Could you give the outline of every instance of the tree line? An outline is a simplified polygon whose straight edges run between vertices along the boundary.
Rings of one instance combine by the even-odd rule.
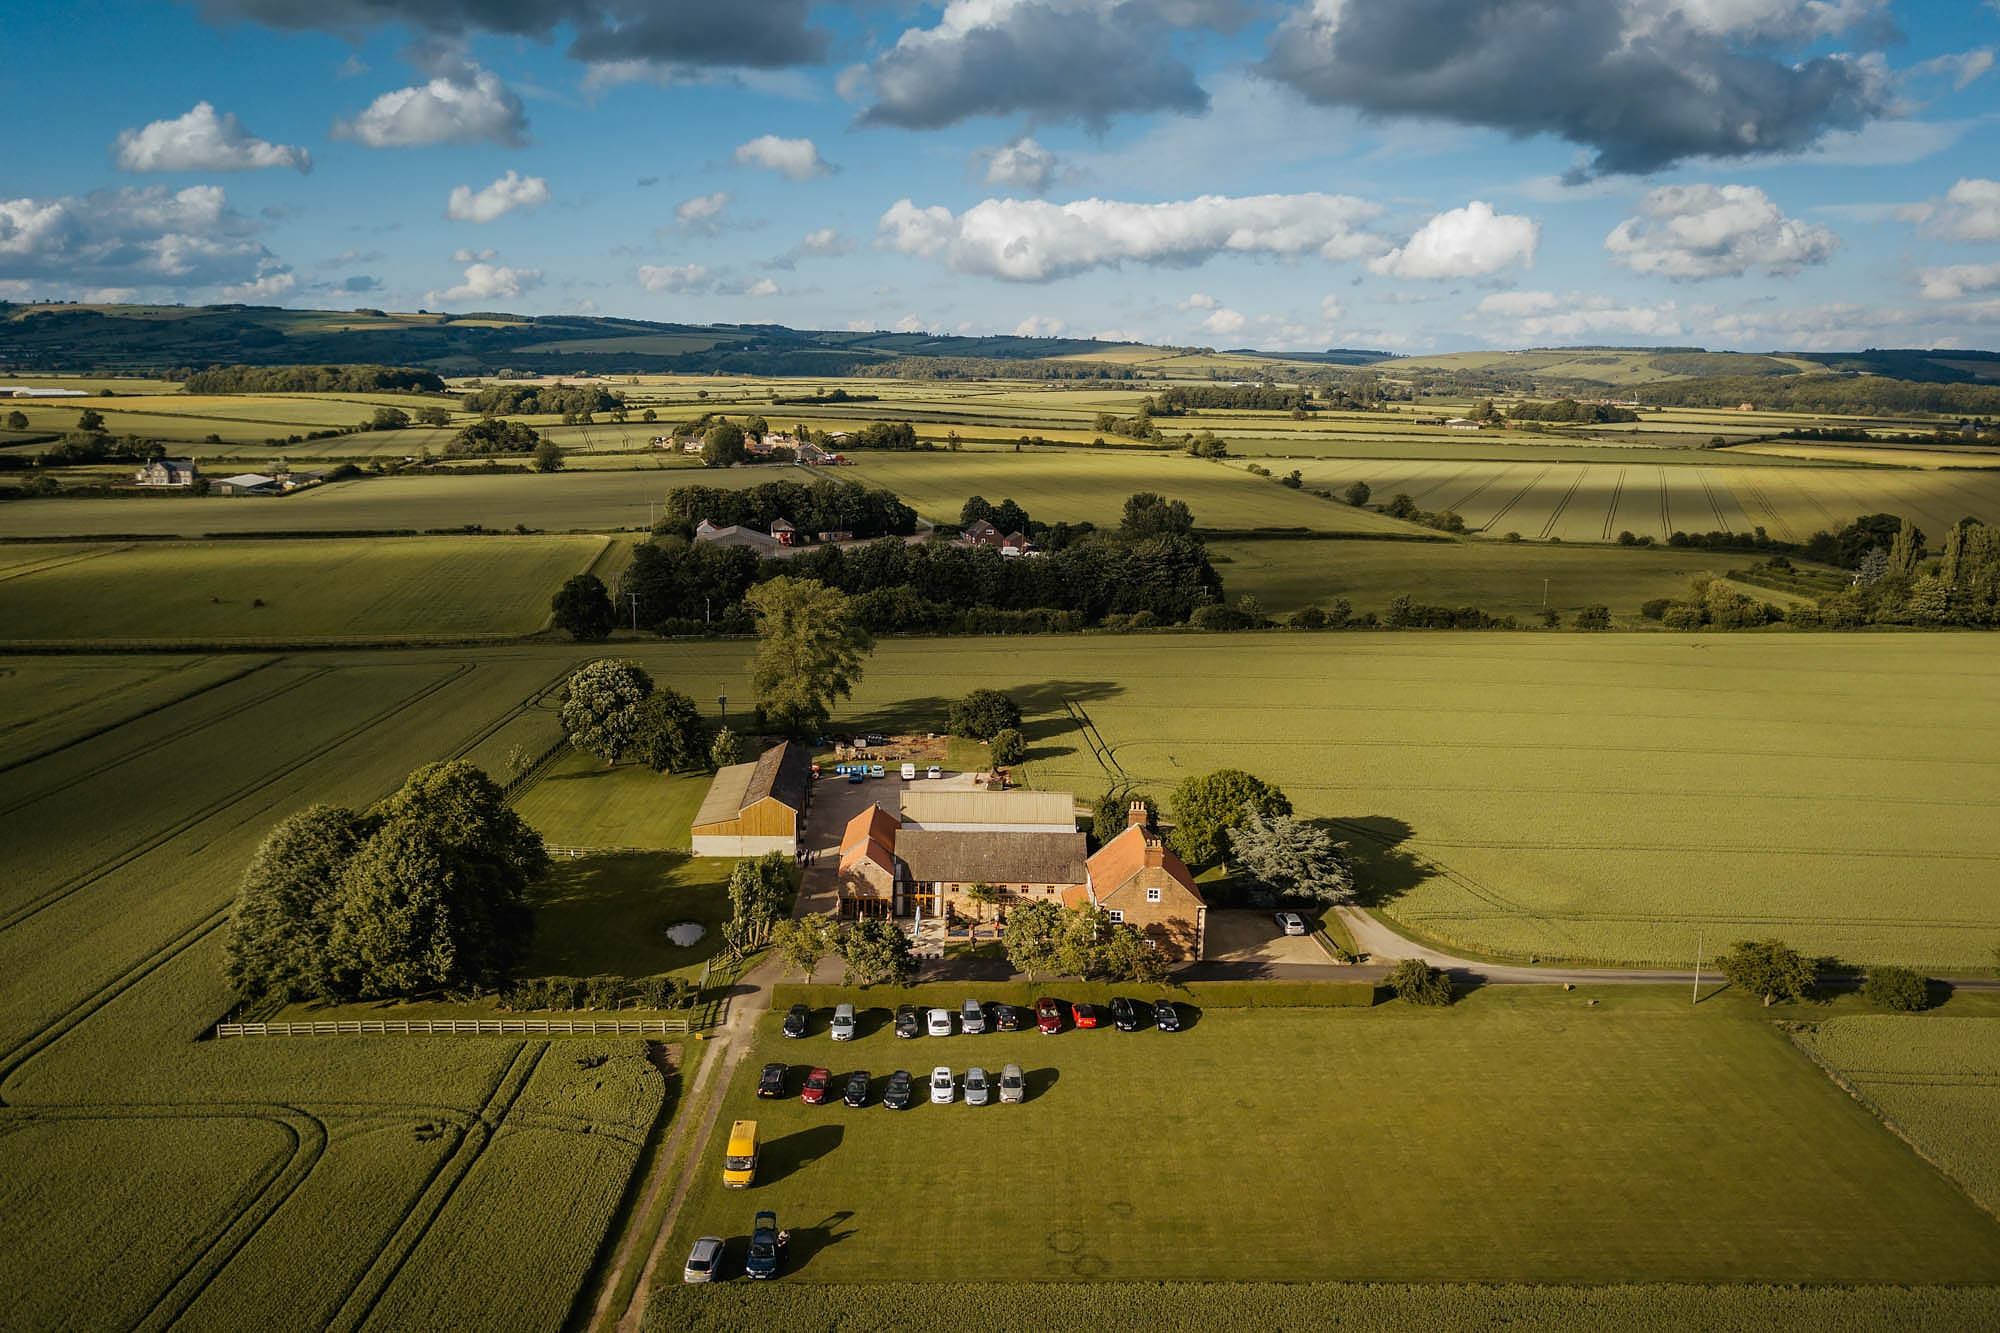
[[[1638,387],[1635,392],[1648,404],[1669,406],[1732,407],[1750,401],[1762,410],[1807,411],[1860,415],[1938,413],[1989,416],[2000,412],[2000,385],[1920,382],[1875,375],[1814,374],[1782,377],[1728,376],[1659,382]]]
[[[1515,403],[1506,409],[1506,417],[1517,420],[1583,424],[1635,422],[1639,420],[1638,413],[1632,409],[1596,402],[1582,402],[1572,397],[1545,401],[1528,400]]]
[[[444,393],[445,381],[433,371],[372,364],[266,366],[224,365],[177,373],[188,394],[374,392]]]
[[[624,399],[599,386],[583,386],[558,383],[549,385],[533,384],[501,384],[488,386],[465,394],[462,401],[465,410],[488,416],[521,415],[555,415],[573,419],[580,419],[596,412],[619,412],[625,409]]]
[[[803,532],[846,531],[860,538],[910,535],[916,530],[917,514],[890,491],[824,478],[805,483],[788,480],[773,481],[739,489],[698,485],[678,487],[667,494],[657,531],[690,538],[704,518],[720,526],[745,525],[768,533],[773,522],[782,517]]]

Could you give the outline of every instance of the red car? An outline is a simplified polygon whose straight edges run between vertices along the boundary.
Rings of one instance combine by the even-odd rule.
[[[1078,1029],[1096,1029],[1099,1025],[1099,1016],[1096,1006],[1086,1003],[1077,1003],[1072,1006],[1073,1021]]]
[[[1057,999],[1044,997],[1035,1002],[1035,1014],[1038,1031],[1044,1035],[1053,1035],[1061,1032],[1063,1025],[1062,1005]]]
[[[813,1105],[823,1104],[828,1096],[831,1080],[830,1071],[824,1068],[815,1068],[808,1075],[802,1090],[801,1099],[803,1103]]]

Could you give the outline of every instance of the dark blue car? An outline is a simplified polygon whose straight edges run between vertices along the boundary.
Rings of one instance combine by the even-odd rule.
[[[771,1210],[760,1210],[755,1216],[752,1235],[745,1265],[746,1276],[753,1279],[767,1279],[776,1276],[779,1270],[781,1255],[776,1215]]]

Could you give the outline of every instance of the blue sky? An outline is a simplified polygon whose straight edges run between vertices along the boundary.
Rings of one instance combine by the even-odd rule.
[[[1861,0],[954,0],[950,5],[779,0],[201,0],[197,3],[11,3],[0,116],[12,129],[0,171],[0,296],[615,314],[665,320],[1109,336],[1224,347],[1431,350],[1592,342],[1748,349],[2000,345],[2000,11],[1994,4]]]

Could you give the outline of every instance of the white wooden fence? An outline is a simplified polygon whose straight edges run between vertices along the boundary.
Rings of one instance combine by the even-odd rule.
[[[685,1018],[603,1019],[507,1019],[324,1020],[320,1021],[218,1023],[215,1028],[215,1037],[374,1035],[661,1035],[692,1032],[693,1022]]]

